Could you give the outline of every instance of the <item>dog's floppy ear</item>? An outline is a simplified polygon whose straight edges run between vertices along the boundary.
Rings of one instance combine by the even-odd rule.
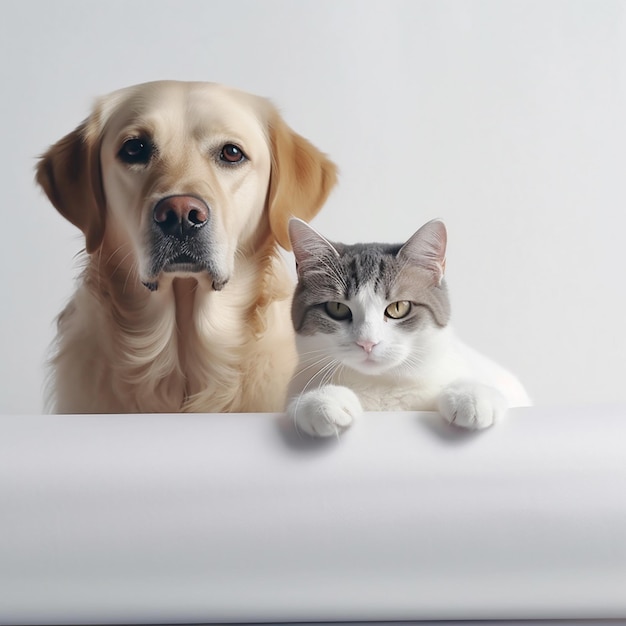
[[[48,149],[37,165],[36,180],[43,189],[51,202],[60,213],[73,224],[82,230],[85,236],[87,253],[92,253],[98,249],[104,236],[105,220],[105,202],[100,170],[99,145],[99,134],[91,126],[92,122],[88,119],[70,133]]]
[[[272,154],[272,165],[268,196],[268,204],[270,227],[279,244],[287,250],[291,249],[288,233],[288,222],[291,217],[297,217],[308,222],[318,213],[337,180],[337,169],[334,163],[324,154],[303,137],[296,133],[288,126],[277,112],[273,110],[269,123],[269,130]]]

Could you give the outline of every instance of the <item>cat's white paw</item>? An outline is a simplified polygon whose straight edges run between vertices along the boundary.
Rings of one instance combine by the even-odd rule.
[[[288,415],[294,422],[298,430],[312,436],[319,437],[337,436],[348,428],[359,415],[363,412],[360,401],[354,392],[346,387],[334,385],[328,385],[318,389],[307,391],[291,400],[287,409]]]
[[[473,430],[487,428],[504,416],[508,407],[507,399],[495,388],[472,381],[457,381],[444,388],[438,399],[438,409],[442,416],[449,422],[460,427]]]

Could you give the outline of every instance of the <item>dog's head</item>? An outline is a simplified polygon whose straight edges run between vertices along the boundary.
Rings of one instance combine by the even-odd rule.
[[[142,283],[154,290],[163,272],[185,275],[207,276],[217,290],[231,277],[238,252],[250,253],[270,237],[289,250],[287,223],[292,215],[308,221],[318,212],[336,181],[336,167],[324,154],[287,126],[273,105],[268,100],[215,84],[162,81],[122,89],[99,100],[89,118],[48,150],[37,167],[37,180],[60,213],[84,232],[88,254],[107,246],[107,254],[117,254],[123,263],[132,263]]]

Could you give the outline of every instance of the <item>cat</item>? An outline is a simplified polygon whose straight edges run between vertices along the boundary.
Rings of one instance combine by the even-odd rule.
[[[423,226],[403,244],[354,244],[331,243],[304,221],[292,217],[289,223],[289,235],[296,261],[297,283],[292,304],[292,317],[300,362],[290,385],[287,412],[299,431],[318,437],[337,435],[347,429],[363,411],[437,411],[449,422],[465,429],[482,429],[490,426],[504,415],[509,407],[530,405],[529,396],[515,376],[457,339],[450,325],[450,303],[444,275],[447,232],[443,221],[433,220]]]

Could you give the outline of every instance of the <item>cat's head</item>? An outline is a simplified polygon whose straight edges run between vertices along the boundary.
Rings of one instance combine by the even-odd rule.
[[[434,220],[424,225],[404,244],[354,244],[331,243],[305,222],[294,218],[289,222],[289,234],[297,265],[298,282],[292,303],[292,317],[302,362],[313,362],[329,358],[363,374],[375,375],[419,367],[420,360],[437,334],[449,322],[450,308],[444,277],[447,234],[443,222]]]

